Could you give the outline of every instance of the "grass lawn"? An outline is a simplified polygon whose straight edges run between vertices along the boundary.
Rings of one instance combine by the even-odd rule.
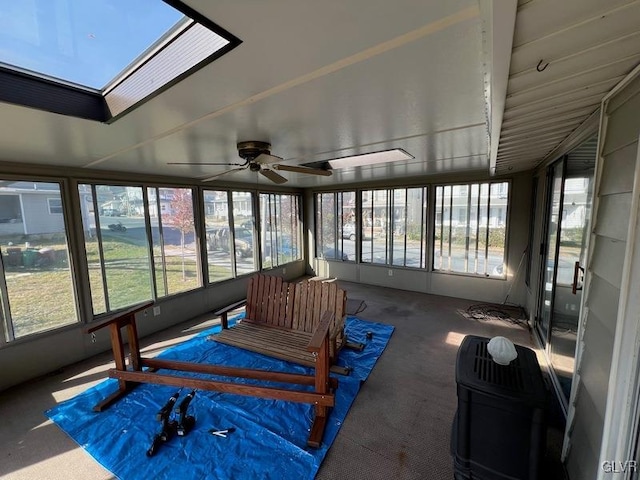
[[[71,276],[64,244],[52,245],[58,252],[55,264],[29,267],[17,266],[6,268],[6,278],[15,338],[77,322],[76,310]],[[103,235],[103,248],[105,268],[111,310],[152,299],[151,272],[146,246],[112,236]],[[200,286],[195,252],[187,251],[184,261],[184,275],[182,255],[172,250],[170,256],[165,252],[164,271],[166,275],[166,290],[164,284],[162,257],[155,257],[158,297],[194,289]],[[102,281],[97,242],[89,241],[86,246],[94,314],[104,313],[106,309]],[[210,264],[209,270],[213,281],[232,277],[230,269]]]

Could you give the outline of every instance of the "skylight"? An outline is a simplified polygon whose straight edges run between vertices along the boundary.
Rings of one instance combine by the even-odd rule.
[[[366,166],[375,164],[386,163],[403,160],[413,159],[414,157],[402,149],[395,149],[391,150],[369,153],[329,160],[328,162],[332,169],[336,169],[352,167]]]
[[[39,81],[39,87],[48,84],[63,86],[66,90],[51,90],[48,95],[68,96],[70,88],[104,97],[102,109],[108,113],[102,120],[106,121],[121,114],[154,93],[171,85],[194,69],[216,58],[240,43],[238,39],[177,0],[0,0],[0,73],[3,80],[10,75],[10,84],[27,89]],[[0,94],[0,101],[19,103],[71,115],[76,113],[53,108],[45,99],[38,107],[38,99],[30,98],[25,102],[15,101],[29,94]],[[46,94],[35,87],[33,95]]]

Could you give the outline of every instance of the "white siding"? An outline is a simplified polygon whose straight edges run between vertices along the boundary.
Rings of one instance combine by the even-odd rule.
[[[633,182],[636,166],[637,140],[640,129],[640,82],[632,83],[609,101],[606,111],[606,131],[599,133],[604,142],[601,151],[601,158],[596,175],[599,180],[596,193],[596,209],[591,240],[589,261],[587,267],[587,285],[583,315],[582,351],[578,368],[580,373],[573,398],[573,416],[568,417],[573,420],[568,427],[570,447],[566,461],[568,471],[571,479],[596,478],[599,472],[599,458],[602,445],[611,367],[625,259],[625,253],[630,222]]]
[[[48,198],[55,199],[60,199],[60,195],[53,191],[50,195],[42,194],[22,194],[24,222],[26,227],[25,229],[27,234],[60,233],[64,232],[64,221],[62,213],[58,213],[51,214],[49,210]]]

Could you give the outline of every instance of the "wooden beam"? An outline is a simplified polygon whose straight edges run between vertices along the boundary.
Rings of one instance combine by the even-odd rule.
[[[312,352],[319,352],[322,346],[323,342],[328,338],[329,328],[334,317],[334,312],[327,311],[322,314],[322,317],[317,327],[314,332],[312,337],[307,347],[307,351]]]
[[[170,360],[154,359],[142,358],[142,365],[158,369],[165,369],[201,373],[224,376],[243,378],[248,378],[266,381],[290,383],[297,384],[315,386],[315,376],[289,373],[221,366],[209,364],[203,364]],[[335,389],[338,383],[336,379],[332,378],[331,386]]]
[[[138,372],[112,369],[108,371],[110,377],[129,382],[150,383],[180,387],[185,387],[203,390],[218,391],[218,392],[251,396],[319,405],[326,407],[332,407],[335,403],[335,396],[331,393],[322,394],[308,391],[299,391],[275,388],[225,382],[181,376],[166,375],[144,371]]]

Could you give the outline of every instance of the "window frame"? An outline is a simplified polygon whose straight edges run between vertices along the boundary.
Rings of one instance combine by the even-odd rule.
[[[430,199],[429,195],[430,187],[427,183],[418,185],[406,185],[363,189],[359,191],[361,200],[365,193],[371,196],[371,218],[372,224],[369,231],[371,250],[371,261],[364,260],[364,242],[368,240],[362,236],[360,243],[360,253],[359,258],[361,264],[384,266],[394,268],[404,268],[414,270],[426,270],[428,259],[428,224]],[[408,206],[409,190],[420,189],[422,202],[420,206],[421,215],[420,234],[420,245],[419,266],[407,265],[407,242],[406,233],[408,221]],[[381,207],[385,213],[385,225],[381,227],[385,240],[385,262],[375,262],[373,254],[375,239],[375,218],[374,211],[376,207],[375,196],[378,191],[385,191],[385,204]],[[394,237],[395,216],[396,204],[395,198],[396,192],[403,192],[404,198],[404,219],[405,231],[402,242],[403,260],[401,265],[394,263],[394,248],[396,244]],[[358,209],[362,223],[365,217],[364,208],[365,201],[362,200]],[[361,232],[365,231],[364,225]]]
[[[358,256],[359,243],[360,235],[358,225],[361,224],[357,216],[358,206],[358,193],[356,189],[348,190],[313,192],[314,200],[314,249],[315,258],[331,261],[352,263],[356,263]],[[346,224],[344,222],[344,202],[345,194],[353,194],[354,206],[353,205],[355,219],[354,224],[354,253],[353,258],[344,259],[344,236],[342,232]],[[332,247],[335,253],[334,257],[326,257],[323,250],[325,246],[324,242],[322,238],[324,234],[323,209],[321,205],[323,202],[322,195],[332,195],[333,203],[333,214],[334,218],[332,227],[334,236],[334,239]],[[341,258],[337,258],[338,252],[342,252]],[[320,212],[320,219],[318,219],[318,212]]]
[[[494,179],[459,182],[445,182],[432,184],[432,191],[433,205],[431,209],[433,213],[432,231],[431,264],[431,272],[440,274],[468,276],[474,278],[483,278],[507,281],[507,275],[506,267],[508,266],[510,214],[513,183],[512,179]],[[476,254],[480,253],[479,246],[479,238],[481,213],[486,207],[486,226],[484,256],[484,273],[462,272],[436,268],[436,242],[437,226],[436,222],[439,212],[442,216],[441,221],[443,226],[445,221],[444,196],[444,187],[451,187],[451,196],[448,215],[449,225],[449,251],[451,247],[451,239],[453,212],[453,188],[465,186],[471,188],[466,188],[468,216],[471,216],[471,198],[474,185],[478,185],[478,196],[476,224]],[[502,275],[491,275],[488,271],[488,258],[491,209],[496,207],[491,206],[492,185],[499,185],[507,183],[507,189],[505,209],[504,243],[503,250]],[[469,247],[470,237],[469,232],[472,219],[468,218],[466,227],[467,231],[465,243],[465,262],[468,262],[470,252]],[[438,204],[437,200],[439,187],[443,188],[441,212],[437,211]],[[480,203],[483,185],[487,185],[487,201],[484,205]],[[498,198],[503,198],[504,193],[497,191]],[[443,249],[444,245],[442,238],[439,243]]]
[[[206,284],[209,286],[223,282],[250,275],[260,271],[258,259],[259,241],[255,226],[257,221],[257,214],[255,206],[256,191],[245,189],[237,189],[221,188],[203,187],[201,197],[202,207],[203,234],[202,241],[205,261],[202,265],[206,265],[206,274],[202,277],[206,279]],[[229,264],[231,271],[231,276],[217,280],[211,280],[209,258],[209,242],[207,230],[207,215],[205,205],[205,197],[207,192],[222,192],[226,193],[227,220],[225,226],[219,228],[227,228],[229,233]],[[248,202],[251,208],[251,221],[253,226],[251,230],[253,241],[252,251],[253,265],[253,270],[246,272],[238,273],[235,217],[234,208],[234,193],[249,194]]]
[[[80,296],[81,289],[78,284],[80,276],[77,267],[78,263],[74,257],[75,253],[73,223],[70,219],[76,212],[71,209],[72,202],[68,196],[68,192],[73,190],[68,179],[57,176],[50,176],[19,174],[4,174],[1,179],[9,181],[57,184],[62,210],[62,221],[63,229],[61,233],[64,233],[69,275],[71,280],[70,291],[73,304],[73,310],[75,317],[75,321],[61,325],[39,330],[16,337],[8,294],[5,274],[0,275],[0,349],[13,345],[23,343],[55,333],[73,329],[83,322],[82,307],[83,300]],[[25,220],[23,201],[20,194],[16,194],[19,200],[21,219],[24,224]],[[47,200],[47,212],[50,204]],[[4,264],[1,272],[5,272]]]
[[[47,198],[48,210],[50,215],[63,215],[64,212],[62,204],[62,197],[59,198],[61,199],[51,198]],[[52,211],[52,201],[58,201],[58,199],[60,203],[59,207],[55,205],[55,209],[59,209],[61,211]]]
[[[88,290],[88,309],[94,320],[131,307],[125,306],[113,307],[108,299],[108,291],[102,235],[100,224],[101,216],[96,193],[96,187],[101,186],[110,187],[141,188],[141,206],[147,245],[146,254],[149,261],[151,300],[156,301],[187,294],[204,288],[202,273],[203,269],[199,246],[196,251],[195,256],[198,274],[198,286],[182,291],[169,294],[159,295],[154,249],[151,218],[149,210],[149,189],[155,189],[156,193],[162,189],[187,189],[191,190],[194,220],[194,236],[196,245],[199,245],[199,211],[196,198],[199,194],[199,187],[191,185],[144,182],[123,182],[92,178],[90,179],[76,179],[75,184],[76,195],[80,196],[87,193],[79,191],[81,186],[90,186],[91,203],[93,208],[92,217],[95,221],[95,232],[100,264],[101,294],[105,302],[105,310],[98,313],[95,312],[93,294],[87,257],[87,240],[84,232],[80,242],[82,246],[82,256],[84,254],[86,286]],[[82,230],[86,233],[86,226],[82,223]],[[158,224],[160,229],[161,222],[159,217]],[[82,208],[79,213],[83,217]],[[163,213],[159,210],[158,217]],[[156,197],[156,206],[159,199]]]
[[[303,225],[302,215],[304,207],[302,195],[297,192],[279,192],[260,190],[257,193],[257,203],[258,207],[256,217],[257,224],[254,228],[258,234],[259,256],[259,271],[276,269],[290,264],[304,260],[304,248],[302,231]],[[296,229],[291,225],[291,246],[292,258],[295,251],[295,258],[280,264],[279,255],[282,239],[282,216],[280,213],[282,206],[282,196],[288,196],[292,198],[291,208],[295,210],[296,215],[291,217],[296,219]],[[267,231],[262,232],[262,226],[267,225],[267,221],[270,226],[268,233],[269,239],[270,262],[269,266],[265,266],[265,251],[266,241],[264,245],[262,241],[263,234],[266,240]],[[263,207],[262,202],[263,196],[267,196],[268,200],[266,209],[266,219],[263,219]],[[274,248],[277,253],[275,264],[273,254]],[[275,202],[270,199],[273,197],[278,198]],[[293,242],[295,238],[295,247]]]

